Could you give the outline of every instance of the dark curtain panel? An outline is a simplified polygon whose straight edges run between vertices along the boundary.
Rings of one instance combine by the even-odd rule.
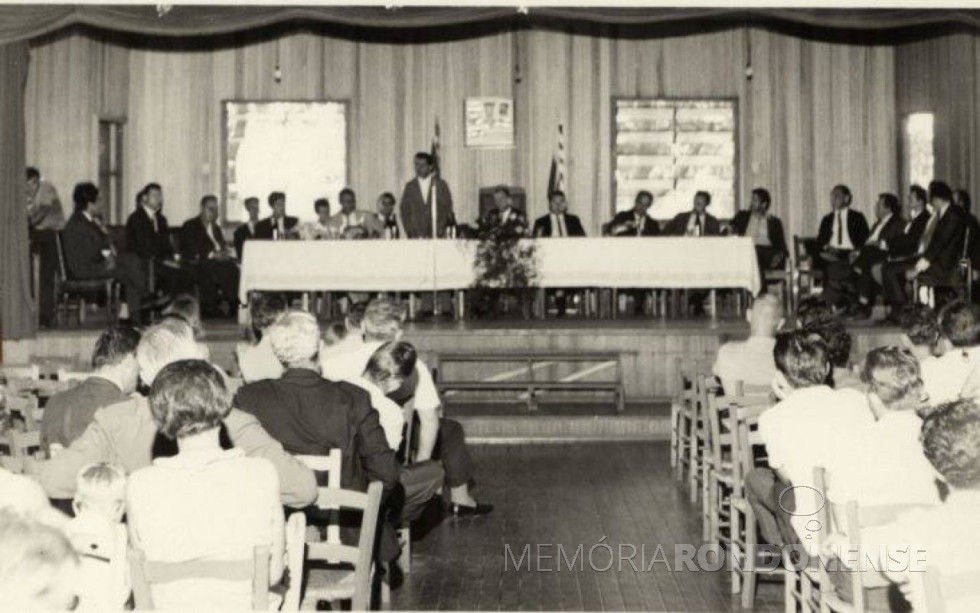
[[[19,339],[33,336],[36,330],[36,320],[30,289],[30,262],[24,189],[25,147],[25,89],[29,59],[28,46],[25,42],[0,45],[0,141],[2,148],[0,159],[0,321],[3,339]]]

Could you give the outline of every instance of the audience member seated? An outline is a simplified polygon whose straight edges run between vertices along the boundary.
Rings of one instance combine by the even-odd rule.
[[[259,220],[259,199],[255,197],[247,197],[244,202],[244,207],[248,215],[249,219],[236,228],[233,235],[233,240],[238,260],[241,261],[243,257],[244,243],[248,240],[256,238],[256,231]]]
[[[128,539],[126,528],[122,522],[126,509],[126,474],[121,467],[102,462],[86,466],[79,472],[73,506],[74,518],[67,523],[66,532],[80,559],[81,580],[78,611],[123,611],[129,599],[131,589],[128,569],[127,550]]]
[[[922,405],[933,405],[932,397],[945,398],[947,391],[933,387],[942,380],[936,371],[942,365],[937,355],[942,334],[937,316],[930,307],[920,304],[911,304],[901,309],[897,316],[902,331],[901,344],[910,351],[919,363],[920,371],[923,382]]]
[[[339,194],[338,199],[340,203],[341,210],[329,219],[330,232],[333,237],[354,238],[347,235],[355,228],[362,228],[365,233],[365,238],[376,238],[381,236],[382,229],[377,220],[376,216],[371,213],[356,209],[356,194],[351,188],[344,188]]]
[[[750,337],[744,341],[730,341],[719,347],[712,373],[719,379],[726,394],[732,395],[736,393],[736,382],[740,381],[744,384],[766,386],[770,385],[776,373],[776,368],[773,353],[776,333],[784,323],[782,305],[777,296],[763,295],[756,299],[746,313],[750,324]]]
[[[964,189],[956,189],[954,192],[953,204],[962,209],[965,213],[968,226],[964,255],[969,260],[974,271],[980,270],[980,222],[972,211],[972,200],[968,191]],[[974,282],[977,278],[977,274],[973,274]]]
[[[81,435],[91,422],[96,411],[101,408],[125,401],[129,395],[135,392],[139,377],[139,368],[136,358],[136,352],[141,334],[131,327],[118,326],[103,332],[98,339],[91,359],[93,374],[75,386],[54,394],[46,403],[40,430],[42,446],[48,450],[52,444],[67,447]]]
[[[861,444],[853,434],[863,432],[874,420],[865,395],[851,389],[835,391],[827,383],[831,375],[830,351],[821,337],[805,330],[779,334],[773,353],[778,371],[773,389],[781,400],[759,416],[759,434],[766,447],[769,466],[752,470],[745,478],[746,495],[758,518],[761,536],[769,543],[780,547],[803,542],[808,533],[805,526],[808,516],[817,511],[817,503],[813,488],[813,467],[828,465],[838,453],[849,445]]]
[[[76,474],[84,465],[101,461],[120,465],[129,473],[148,465],[169,445],[164,436],[160,438],[146,397],[136,396],[126,401],[97,410],[90,425],[80,437],[56,456],[40,465],[39,480],[51,499],[70,499],[74,496]],[[312,472],[303,464],[285,452],[280,444],[270,437],[253,416],[233,408],[224,419],[224,425],[231,442],[248,456],[265,458],[271,461],[278,472],[282,503],[289,506],[304,507],[316,499],[316,484]],[[144,334],[137,349],[140,377],[144,384],[151,385],[157,375],[166,365],[179,360],[200,359],[207,353],[206,349],[194,341],[192,329],[182,322],[170,321],[150,328]]]
[[[184,263],[193,273],[200,291],[200,300],[205,312],[219,314],[226,317],[237,312],[239,278],[240,272],[232,250],[226,243],[221,226],[217,223],[219,212],[217,196],[207,195],[202,198],[200,205],[200,215],[183,223],[180,244]]]
[[[788,256],[788,251],[782,222],[778,217],[768,214],[771,207],[771,196],[768,190],[761,188],[752,189],[750,210],[739,211],[732,220],[731,224],[734,235],[749,237],[753,239],[760,271],[760,278],[764,279],[766,271],[771,270],[781,269]]]
[[[468,490],[474,478],[473,462],[465,445],[465,434],[459,422],[441,417],[441,401],[429,368],[421,359],[417,359],[415,371],[418,381],[411,401],[419,420],[418,443],[415,456],[416,462],[424,462],[430,459],[441,459],[446,472],[446,481],[450,489],[450,508],[454,515],[486,514],[492,510],[492,505],[477,503]],[[350,334],[351,341],[346,352],[332,352],[321,362],[323,375],[329,379],[356,382],[361,377],[370,359],[381,346],[401,340],[404,311],[401,305],[382,297],[367,304],[361,327],[361,342],[356,344],[357,334]]]
[[[302,240],[325,240],[339,238],[335,235],[331,225],[330,204],[328,198],[319,198],[314,203],[314,209],[317,219],[301,224],[299,230],[299,235]]]
[[[633,209],[617,213],[609,223],[604,226],[603,233],[610,236],[656,236],[660,234],[660,228],[658,223],[648,215],[648,211],[652,207],[654,200],[652,193],[643,189],[636,194]]]
[[[950,489],[943,504],[908,512],[893,522],[862,531],[861,539],[872,553],[882,553],[878,568],[888,568],[887,578],[902,585],[923,570],[923,558],[926,565],[940,569],[948,574],[980,573],[980,558],[975,554],[980,548],[978,533],[972,529],[980,515],[980,408],[973,399],[961,399],[926,415],[921,430],[921,444],[925,455]],[[971,613],[980,609],[980,598],[974,590],[971,595],[945,599],[945,611],[952,613]],[[918,552],[909,552],[916,557],[910,563],[908,559],[889,562],[888,557],[896,554],[895,546],[916,546]],[[918,584],[912,584],[911,603],[916,610],[925,610],[923,597]],[[889,546],[889,550],[881,551],[883,545]]]
[[[967,383],[970,376],[980,363],[980,331],[973,308],[962,302],[955,302],[946,306],[940,314],[940,327],[943,340],[952,347],[934,360],[923,363],[922,375],[928,399],[927,403],[932,406],[956,400],[967,387]]]
[[[816,325],[835,320],[832,308],[821,296],[815,295],[810,295],[800,300],[797,306],[795,315],[797,329],[801,329],[812,325]]]
[[[266,332],[288,309],[284,295],[276,293],[262,293],[252,296],[250,310],[251,329],[254,343],[241,342],[236,345],[236,356],[240,376],[245,384],[264,379],[277,379],[282,376],[283,368],[271,348]]]
[[[852,339],[844,324],[837,320],[832,320],[821,323],[804,326],[803,331],[816,334],[822,338],[826,344],[828,352],[828,358],[832,366],[831,384],[835,389],[850,388],[865,391],[865,385],[860,376],[852,366],[850,359],[851,355]]]
[[[62,235],[63,250],[68,278],[73,279],[90,279],[111,277],[117,280],[123,287],[126,303],[120,307],[119,318],[139,320],[147,285],[146,272],[138,260],[129,253],[118,254],[115,249],[101,220],[101,201],[98,188],[90,182],[77,183],[73,192],[74,212],[68,221]]]
[[[391,448],[398,451],[401,446],[406,419],[402,407],[391,398],[405,388],[417,386],[417,379],[413,377],[417,360],[417,352],[411,344],[404,342],[382,344],[372,355],[360,379],[357,383],[371,394],[371,406],[378,411],[381,425]]]
[[[850,209],[852,198],[850,189],[845,185],[836,185],[831,192],[832,212],[823,217],[820,223],[817,240],[819,260],[814,264],[824,271],[824,299],[834,308],[845,307],[853,291],[851,280],[853,262],[869,236],[870,230],[863,213]]]
[[[154,379],[149,398],[150,411],[161,434],[177,443],[178,455],[153,459],[152,465],[132,472],[127,492],[127,508],[129,531],[133,546],[143,552],[148,561],[175,562],[195,560],[251,560],[255,546],[266,546],[271,550],[270,585],[275,585],[282,576],[284,555],[284,519],[279,497],[280,488],[275,468],[267,459],[246,457],[241,448],[223,449],[219,439],[219,430],[231,410],[231,400],[220,372],[203,360],[181,360],[165,366]],[[188,579],[151,585],[154,604],[161,609],[228,609],[245,610],[251,608],[251,581],[233,582],[210,579]]]
[[[881,268],[889,256],[888,245],[903,236],[906,224],[901,215],[901,206],[897,197],[890,193],[881,193],[878,198],[875,209],[876,221],[865,244],[860,250],[852,266],[854,277],[852,281],[857,291],[857,302],[850,302],[848,315],[866,320],[871,317],[872,301],[880,288]]]
[[[79,561],[69,541],[61,529],[32,515],[19,513],[12,509],[0,509],[0,602],[6,611],[70,611],[76,606],[81,579],[79,572]]]
[[[183,294],[176,297],[162,312],[162,322],[171,319],[185,323],[190,326],[194,334],[195,340],[200,340],[204,337],[203,323],[202,325],[200,304],[196,298],[187,294]]]
[[[269,193],[268,202],[272,212],[271,216],[256,223],[255,238],[267,240],[281,240],[299,238],[298,225],[298,218],[286,215],[286,196],[282,191]]]
[[[394,194],[390,192],[384,192],[379,196],[376,207],[375,219],[381,233],[381,238],[389,240],[398,239],[405,236],[404,228],[400,218],[396,210],[396,200]]]
[[[149,288],[164,297],[172,297],[179,294],[191,292],[194,284],[191,275],[177,263],[167,218],[162,214],[163,196],[161,185],[154,183],[149,183],[136,195],[136,208],[129,216],[126,223],[126,246],[128,251],[136,255],[144,265],[144,270],[148,271],[152,262],[155,287]]]

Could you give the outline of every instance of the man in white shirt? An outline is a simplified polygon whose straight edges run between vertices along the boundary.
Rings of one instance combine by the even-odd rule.
[[[395,209],[396,201],[394,194],[390,192],[384,192],[379,197],[377,203],[377,210],[375,217],[382,238],[389,240],[399,239],[405,237],[405,231],[402,225],[401,220]]]
[[[858,252],[865,243],[870,233],[867,221],[862,213],[851,209],[852,195],[847,185],[836,185],[831,192],[831,202],[833,210],[821,220],[817,241],[820,257],[817,263],[823,267],[825,278],[825,297],[832,306],[844,306],[845,298],[851,294],[851,288],[848,281],[852,273],[852,263],[857,257]]]
[[[372,405],[379,413],[380,423],[393,450],[398,451],[401,445],[406,418],[402,408],[390,397],[399,394],[400,390],[411,388],[417,385],[417,378],[413,378],[417,361],[417,352],[411,344],[404,342],[382,344],[371,356],[360,379],[355,382],[371,394]]]
[[[338,198],[340,203],[341,210],[330,218],[329,225],[333,235],[342,238],[347,238],[348,234],[356,227],[364,228],[370,238],[378,238],[381,234],[381,229],[375,216],[356,208],[356,194],[351,188],[344,188],[339,194]]]
[[[272,350],[266,332],[287,310],[287,302],[281,294],[271,293],[261,293],[251,298],[250,315],[254,343],[240,342],[236,347],[236,356],[240,376],[245,384],[266,379],[279,379],[285,370]]]
[[[334,233],[334,229],[331,225],[330,204],[328,199],[324,198],[315,200],[314,207],[317,216],[316,220],[304,223],[300,227],[299,233],[302,240],[320,240],[338,238]]]
[[[767,451],[769,468],[757,468],[748,474],[745,481],[747,499],[756,511],[762,536],[769,543],[782,546],[804,541],[807,534],[806,523],[818,510],[819,501],[812,484],[814,467],[826,465],[838,450],[849,445],[860,444],[850,435],[872,424],[874,418],[862,393],[849,389],[835,391],[825,383],[832,370],[826,344],[819,336],[801,330],[779,335],[774,351],[777,370],[777,395],[782,394],[782,400],[759,417],[759,432]]]
[[[976,388],[977,379],[971,376],[980,366],[980,330],[971,307],[961,302],[956,302],[947,306],[940,314],[940,328],[945,341],[950,347],[939,357],[933,360],[924,361],[922,365],[922,373],[928,405],[933,406],[958,399],[964,394],[972,396],[972,389]]]
[[[776,373],[776,368],[773,353],[776,332],[780,329],[784,322],[782,306],[778,297],[771,294],[764,294],[755,300],[747,315],[750,325],[750,337],[744,341],[730,341],[719,347],[712,373],[719,379],[725,392],[730,395],[735,394],[738,381],[750,385],[770,385]]]

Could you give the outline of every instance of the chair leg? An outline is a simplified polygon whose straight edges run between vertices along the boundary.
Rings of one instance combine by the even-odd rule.
[[[709,544],[714,544],[713,537],[715,530],[716,513],[717,509],[715,508],[717,495],[717,489],[707,469],[702,469],[702,540]]]
[[[671,403],[671,421],[670,456],[670,466],[674,471],[676,476],[678,440],[679,415],[680,411],[677,403]]]
[[[84,325],[85,321],[86,304],[84,299],[80,298],[79,301],[79,305],[78,309],[79,315],[78,314],[79,321],[79,325]]]

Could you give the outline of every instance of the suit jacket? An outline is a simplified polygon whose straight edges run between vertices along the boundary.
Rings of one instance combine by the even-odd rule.
[[[399,206],[400,215],[407,238],[433,238],[430,194],[422,194],[418,180],[414,179],[406,183]],[[437,231],[436,236],[444,237],[453,217],[453,202],[451,193],[447,184],[439,176],[432,176],[430,190],[436,193],[437,200],[436,221]]]
[[[689,211],[677,215],[665,226],[664,235],[683,236],[686,234],[689,221],[694,211]],[[720,235],[720,225],[717,218],[705,212],[704,217],[704,227],[702,231],[702,236],[715,236]]]
[[[886,245],[889,259],[896,260],[904,259],[912,257],[916,254],[920,244],[922,236],[928,224],[930,214],[928,210],[925,209],[914,219],[903,226],[901,234],[886,240]]]
[[[529,226],[526,214],[522,211],[514,207],[509,207],[500,213],[501,224],[500,225],[504,232],[512,235],[523,236],[528,232]],[[506,213],[507,221],[503,221]]]
[[[963,255],[965,234],[968,224],[966,212],[960,207],[950,204],[945,212],[936,223],[932,236],[922,256],[929,261],[930,265],[925,274],[935,279],[945,279],[953,273]]]
[[[787,246],[782,222],[779,218],[771,215],[767,215],[767,231],[769,240],[772,247],[784,256],[788,254],[788,250]],[[751,216],[751,211],[745,210],[738,212],[733,218],[731,224],[734,234],[738,236],[745,236]]]
[[[169,226],[166,218],[159,210],[155,213],[157,228],[155,232],[153,223],[144,208],[140,206],[129,215],[126,225],[126,245],[127,251],[134,253],[143,260],[163,260],[172,259],[174,255],[174,250],[170,241]]]
[[[69,219],[62,234],[62,245],[68,278],[83,279],[104,277],[109,275],[106,258],[102,252],[112,247],[108,236],[96,222],[89,220],[82,212],[75,212]]]
[[[257,236],[251,231],[247,222],[245,222],[236,228],[233,235],[233,240],[238,259],[242,260],[244,241],[255,238]],[[258,225],[259,222],[256,222],[256,230]]]
[[[848,233],[854,249],[860,249],[867,240],[870,230],[865,216],[859,211],[853,210],[848,206],[846,222]],[[834,238],[833,234],[834,218],[836,210],[824,216],[821,221],[818,234],[817,243],[818,250],[822,250],[830,244]]]
[[[186,221],[181,228],[181,237],[180,244],[182,258],[188,262],[207,260],[212,252],[217,249],[223,252],[226,248],[226,244],[222,230],[217,223],[212,223],[212,232],[218,244],[217,248],[209,236],[200,217],[196,217]]]
[[[627,210],[616,214],[612,220],[605,226],[604,230],[611,235],[616,236],[637,236],[636,231],[635,214],[633,210]],[[658,222],[647,215],[644,220],[644,224],[639,236],[656,236],[660,234],[661,230]]]
[[[878,242],[870,243],[870,238],[881,223],[881,219],[876,221],[870,232],[868,241],[860,250],[858,256],[854,262],[853,266],[865,270],[870,270],[873,265],[880,263],[886,259],[888,255],[886,251],[881,250]],[[886,246],[896,239],[902,236],[906,225],[905,221],[901,216],[892,214],[881,228],[877,238],[886,242]]]
[[[557,229],[553,228],[552,223],[552,214],[550,213],[538,218],[534,223],[533,232],[533,237],[547,237],[558,236]],[[584,237],[586,234],[578,216],[565,213],[564,218],[565,222],[566,236],[579,237]]]
[[[254,238],[258,239],[269,240],[273,240],[273,230],[275,226],[271,216],[259,221],[256,225],[255,235]],[[298,218],[290,216],[284,216],[284,227],[287,233],[292,231],[297,230]]]
[[[353,384],[329,381],[313,370],[303,369],[289,369],[278,379],[257,381],[244,386],[236,393],[234,406],[255,416],[272,437],[281,442],[286,451],[293,454],[323,455],[335,447],[342,452],[341,487],[365,491],[369,480],[381,480],[387,490],[398,483],[400,468],[380,425],[378,412],[372,408],[369,393]]]
[[[85,431],[99,408],[125,401],[127,398],[114,383],[98,375],[93,375],[75,386],[57,393],[47,401],[40,429],[42,445],[47,448],[54,443],[67,447]]]

